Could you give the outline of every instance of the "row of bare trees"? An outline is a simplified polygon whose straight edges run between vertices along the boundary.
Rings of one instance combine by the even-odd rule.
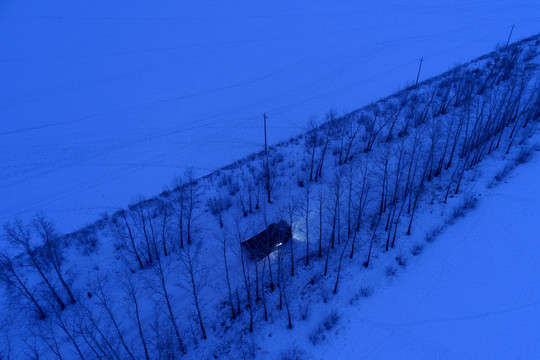
[[[288,329],[294,326],[293,304],[299,297],[289,289],[300,285],[294,281],[298,271],[317,271],[324,277],[336,276],[332,292],[338,292],[343,266],[358,253],[365,257],[364,266],[368,267],[376,250],[391,251],[405,234],[410,234],[428,183],[439,177],[444,181],[445,203],[450,193],[458,193],[467,169],[473,168],[489,153],[507,143],[506,152],[537,122],[540,115],[540,85],[533,77],[534,69],[521,62],[519,49],[512,48],[486,64],[485,68],[457,68],[439,80],[420,88],[404,89],[397,96],[340,117],[332,110],[328,114],[320,127],[312,119],[304,138],[303,180],[295,191],[280,195],[275,157],[223,175],[217,194],[206,196],[191,170],[176,180],[172,189],[159,198],[147,201],[141,199],[129,208],[114,215],[108,229],[128,269],[120,275],[97,276],[84,289],[84,299],[76,297],[65,268],[63,240],[50,221],[39,215],[29,225],[18,221],[4,225],[4,235],[17,251],[13,254],[0,254],[0,280],[11,295],[34,309],[40,319],[35,332],[39,345],[28,346],[38,355],[41,345],[61,360],[69,351],[82,359],[133,359],[174,358],[188,351],[190,334],[194,343],[209,336],[205,310],[205,289],[209,269],[204,258],[199,217],[206,210],[216,218],[221,230],[216,238],[223,261],[221,268],[226,283],[227,312],[232,320],[244,319],[251,333],[258,321],[269,321],[274,303],[283,312]],[[269,237],[266,256],[261,259],[251,259],[241,244],[261,228],[267,228],[273,220],[287,220],[301,241],[293,240],[272,254]],[[115,288],[115,276],[122,276],[121,287]],[[260,193],[266,191],[267,201],[260,201]]]
[[[0,253],[0,280],[8,292],[16,299],[24,299],[33,307],[39,318],[43,319],[47,317],[47,306],[44,293],[50,294],[54,300],[54,307],[64,311],[68,303],[74,304],[76,299],[71,287],[71,280],[67,276],[64,266],[64,245],[52,222],[43,215],[38,215],[29,223],[25,223],[19,220],[4,224],[4,238],[9,245],[10,253]]]

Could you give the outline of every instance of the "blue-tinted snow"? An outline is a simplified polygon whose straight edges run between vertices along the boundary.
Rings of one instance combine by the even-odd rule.
[[[540,290],[538,276],[540,272],[538,221],[540,217],[540,189],[537,184],[540,173],[540,159],[537,151],[534,161],[519,167],[504,184],[484,195],[479,207],[446,231],[385,291],[361,302],[356,309],[346,311],[339,334],[321,349],[313,350],[315,358],[331,359],[539,359],[540,355],[538,325],[540,321]]]
[[[340,111],[351,110],[396,90],[396,86],[415,81],[419,57],[425,57],[420,79],[437,74],[456,64],[492,50],[497,43],[505,44],[511,24],[516,24],[513,41],[539,32],[540,4],[536,1],[410,1],[406,2],[384,1],[341,2],[311,1],[235,2],[227,1],[196,3],[191,2],[81,1],[3,1],[0,7],[0,222],[17,216],[28,217],[41,209],[53,217],[64,231],[74,230],[86,222],[92,221],[101,213],[123,207],[136,195],[152,196],[187,166],[192,166],[202,175],[263,147],[262,112],[269,113],[269,137],[272,144],[300,132],[310,115],[322,116],[331,106]]]

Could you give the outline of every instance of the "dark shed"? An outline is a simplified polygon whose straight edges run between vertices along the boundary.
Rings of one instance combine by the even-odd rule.
[[[282,220],[277,223],[270,224],[267,229],[254,236],[246,241],[242,242],[242,246],[249,251],[252,257],[256,257],[260,260],[277,249],[278,247],[292,239],[292,227],[286,222]]]

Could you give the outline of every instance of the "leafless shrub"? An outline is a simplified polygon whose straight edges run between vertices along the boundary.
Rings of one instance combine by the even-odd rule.
[[[405,267],[407,263],[407,258],[404,254],[400,254],[395,257],[395,258],[398,263],[399,266]]]
[[[499,170],[496,174],[494,178],[496,182],[499,182],[506,178],[508,174],[512,171],[514,167],[513,164],[506,164],[503,169]]]
[[[521,149],[518,155],[515,159],[516,164],[523,164],[529,161],[531,158],[533,154],[534,148],[532,147],[526,147]]]
[[[418,255],[423,251],[424,245],[419,243],[415,244],[414,244],[410,251],[413,256],[417,256]]]
[[[440,234],[442,232],[443,228],[443,226],[441,225],[437,225],[427,232],[425,236],[425,241],[429,243],[433,242]]]
[[[530,47],[524,55],[524,61],[527,62],[533,59],[538,55],[537,51],[535,47]]]
[[[280,359],[283,360],[301,360],[306,359],[308,358],[306,352],[297,345],[293,345],[286,349],[281,352]]]
[[[466,210],[470,210],[476,207],[477,203],[477,198],[472,195],[467,195],[464,200],[462,204],[462,207]]]
[[[231,181],[227,183],[227,187],[229,194],[229,195],[234,196],[240,190],[240,186],[238,181],[236,180],[231,180]]]
[[[335,327],[339,321],[340,317],[339,313],[336,309],[332,309],[312,331],[309,335],[310,342],[314,345],[321,343],[326,337],[325,332],[329,331]]]
[[[461,204],[460,204],[455,207],[450,215],[449,219],[447,221],[448,224],[453,224],[458,218],[463,217],[464,217],[468,210],[475,208],[477,203],[477,199],[472,195],[467,195]]]
[[[488,188],[492,188],[507,177],[512,170],[518,165],[523,164],[527,162],[531,159],[533,155],[535,150],[535,146],[526,147],[522,148],[518,154],[512,162],[507,164],[495,174],[494,179],[488,184]]]
[[[316,345],[322,342],[325,338],[325,333],[324,335],[325,330],[321,323],[320,323],[310,332],[309,337],[310,342],[314,345]]]
[[[322,323],[323,325],[326,330],[330,330],[336,326],[340,318],[340,314],[339,313],[336,309],[332,309],[329,314],[327,314]]]
[[[392,278],[390,277],[394,277],[397,273],[397,269],[394,266],[388,265],[387,267],[386,265],[385,272],[386,276]]]
[[[301,316],[302,320],[306,320],[310,317],[311,311],[310,307],[310,303],[311,302],[307,301],[304,303],[299,305],[299,309]]]
[[[367,285],[362,287],[361,287],[359,292],[362,297],[367,298],[372,295],[373,291],[373,289],[371,286]]]

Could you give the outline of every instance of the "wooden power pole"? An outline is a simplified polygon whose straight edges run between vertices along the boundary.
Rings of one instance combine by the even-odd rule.
[[[264,122],[264,132],[265,150],[265,156],[268,157],[267,146],[267,127],[266,125],[267,115],[265,112],[263,116]]]
[[[422,64],[424,60],[423,57],[418,60],[420,60],[418,72],[415,86],[417,86],[418,85],[419,77],[421,69]]]
[[[267,141],[267,128],[266,124],[267,120],[267,116],[266,111],[263,116],[264,122],[264,132],[265,150],[266,172],[266,181],[267,199],[268,203],[271,203],[271,195],[270,176],[270,170],[268,154]]]
[[[515,27],[515,24],[513,24],[511,28],[511,30],[506,44],[506,48],[508,47],[513,31]]]

